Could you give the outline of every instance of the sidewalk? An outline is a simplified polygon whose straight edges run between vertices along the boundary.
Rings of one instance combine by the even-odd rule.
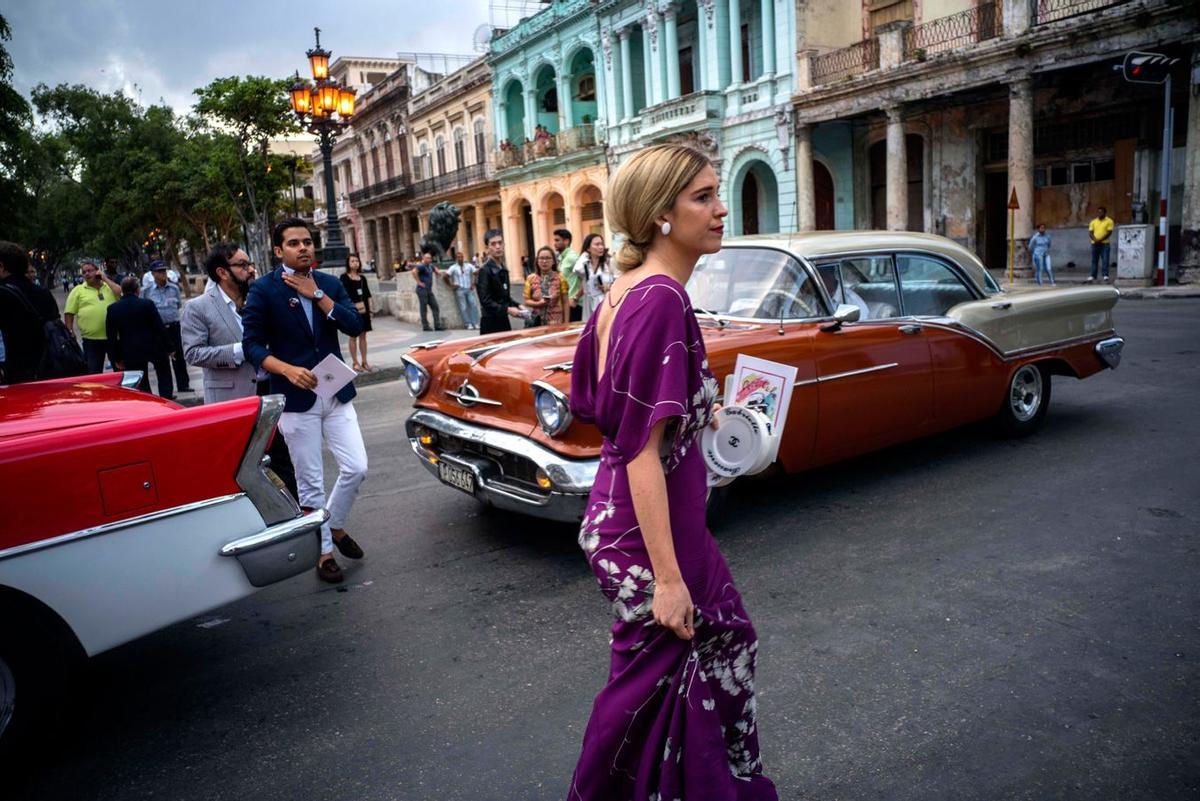
[[[355,385],[359,387],[386,381],[396,380],[402,377],[403,371],[401,358],[412,345],[435,340],[456,339],[477,335],[477,332],[463,329],[448,329],[444,331],[422,331],[420,324],[404,322],[385,314],[372,318],[373,330],[368,333],[368,361],[375,369],[369,373],[360,374],[355,380]],[[189,366],[189,382],[195,393],[178,395],[177,402],[187,406],[199,405],[203,399],[202,368]],[[343,358],[349,363],[350,356],[347,336],[341,335],[339,339]]]
[[[1200,283],[1179,285],[1173,284],[1165,288],[1160,286],[1148,287],[1141,282],[1122,281],[1114,277],[1111,284],[1120,290],[1122,300],[1133,299],[1167,299],[1200,298]],[[1085,285],[1090,271],[1086,268],[1077,267],[1073,269],[1055,269],[1054,276],[1057,287],[1076,287]],[[1013,288],[1025,288],[1038,286],[1030,275],[1021,276],[1018,271],[1013,283]],[[1008,280],[1007,271],[1003,269],[988,270],[996,282],[1002,289],[1008,289]],[[1104,285],[1098,281],[1095,285]]]

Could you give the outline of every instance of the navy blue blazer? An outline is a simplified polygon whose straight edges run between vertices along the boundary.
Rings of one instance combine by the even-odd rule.
[[[318,288],[335,302],[331,320],[312,302],[316,331],[310,326],[299,294],[284,282],[282,266],[252,282],[242,313],[244,357],[258,369],[269,354],[289,364],[311,369],[331,352],[341,359],[338,331],[352,337],[361,334],[362,324],[359,314],[339,280],[317,270],[311,271]],[[304,412],[311,408],[317,399],[315,393],[295,386],[283,376],[270,374],[270,391],[285,396],[285,412]],[[351,382],[336,394],[337,399],[346,404],[357,394]]]

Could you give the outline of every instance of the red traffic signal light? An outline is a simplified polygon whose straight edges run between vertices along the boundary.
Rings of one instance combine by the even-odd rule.
[[[1130,82],[1152,84],[1161,84],[1166,80],[1172,67],[1179,62],[1178,58],[1170,57],[1160,54],[1134,51],[1127,54],[1122,64],[1122,72],[1125,79]]]

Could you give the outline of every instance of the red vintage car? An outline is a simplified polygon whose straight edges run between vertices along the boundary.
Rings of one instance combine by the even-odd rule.
[[[686,288],[703,330],[710,365],[722,386],[740,353],[796,366],[798,374],[777,457],[784,471],[796,472],[994,416],[1012,434],[1027,434],[1042,423],[1049,405],[1052,376],[1083,378],[1118,365],[1124,341],[1113,331],[1112,310],[1120,294],[1112,286],[1002,292],[973,253],[946,238],[916,233],[853,231],[739,238],[700,262]],[[417,407],[405,425],[415,456],[445,484],[496,506],[560,521],[580,518],[598,466],[600,435],[594,427],[572,420],[569,408],[570,369],[580,328],[576,325],[418,346],[405,356],[406,380]]]
[[[134,389],[141,373],[125,372],[0,387],[0,490],[4,498],[0,538],[0,751],[7,751],[48,718],[79,660],[251,594],[259,588],[311,569],[319,555],[319,527],[328,514],[322,510],[305,515],[272,475],[265,452],[284,404],[281,396],[254,397],[189,409]]]

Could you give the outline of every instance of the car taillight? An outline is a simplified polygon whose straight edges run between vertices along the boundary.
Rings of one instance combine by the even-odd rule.
[[[273,439],[278,421],[284,407],[284,398],[280,395],[270,395],[260,398],[259,413],[249,439],[245,453],[237,471],[236,480],[239,486],[254,505],[268,526],[294,518],[300,514],[300,510],[293,498],[276,484],[267,473],[263,458]]]

